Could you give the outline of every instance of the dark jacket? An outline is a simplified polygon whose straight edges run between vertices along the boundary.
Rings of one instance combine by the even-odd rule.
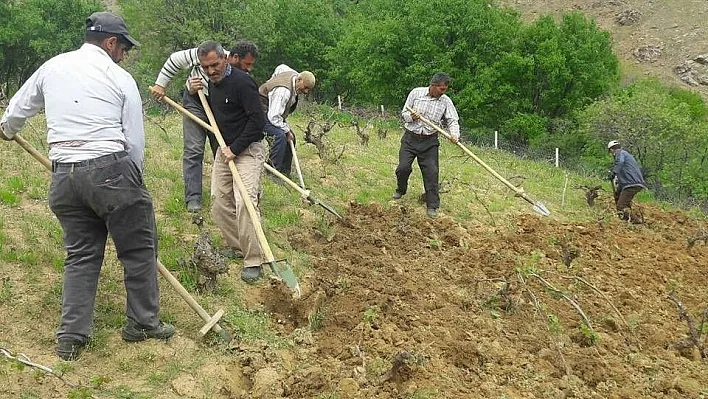
[[[612,170],[612,174],[617,177],[618,185],[618,190],[620,190],[631,187],[641,187],[646,188],[643,176],[640,167],[632,155],[627,151],[623,149],[619,149],[614,153],[615,162]]]
[[[236,156],[253,143],[264,139],[263,130],[265,123],[265,116],[262,110],[257,85],[250,75],[236,68],[231,68],[230,73],[217,83],[209,82],[209,101],[219,128],[226,144]]]

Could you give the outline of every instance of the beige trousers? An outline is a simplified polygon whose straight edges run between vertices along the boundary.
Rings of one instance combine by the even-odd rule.
[[[266,149],[263,141],[253,143],[234,159],[236,167],[250,199],[254,205],[257,215],[257,220],[253,221],[233,179],[228,163],[225,162],[220,150],[217,154],[212,171],[211,194],[213,199],[212,216],[215,223],[221,231],[225,244],[242,252],[244,256],[244,267],[260,266],[264,261],[263,253],[253,223],[260,223],[260,214],[258,208],[258,197],[261,181],[261,177],[266,157]]]

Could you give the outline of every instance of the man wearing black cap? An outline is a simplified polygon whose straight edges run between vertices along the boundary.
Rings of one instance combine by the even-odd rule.
[[[57,355],[65,360],[74,360],[86,345],[91,335],[95,297],[108,234],[113,238],[118,258],[123,265],[127,302],[127,321],[121,333],[124,340],[134,342],[150,338],[167,339],[174,334],[174,327],[159,320],[159,293],[157,279],[157,237],[152,200],[142,180],[144,139],[141,101],[135,81],[130,74],[117,65],[128,51],[139,43],[129,35],[125,22],[117,14],[99,12],[91,15],[86,22],[85,42],[80,49],[59,55],[46,62],[32,75],[12,98],[0,122],[0,136],[9,141],[21,129],[26,120],[45,108],[48,129],[49,157],[52,162],[52,182],[49,194],[50,208],[61,223],[67,255],[64,267],[61,322],[57,334]]]

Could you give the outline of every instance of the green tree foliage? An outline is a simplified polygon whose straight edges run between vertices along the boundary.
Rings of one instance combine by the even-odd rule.
[[[439,70],[448,71],[453,78],[452,91],[465,127],[513,127],[512,135],[524,141],[543,133],[545,125],[555,118],[565,117],[611,89],[618,81],[618,63],[611,50],[611,41],[609,35],[579,13],[567,14],[558,23],[550,15],[526,26],[513,11],[491,6],[487,0],[415,0],[404,2],[388,0],[371,0],[360,4],[349,16],[345,34],[330,54],[333,67],[330,74],[336,88],[356,101],[372,104],[400,105],[410,88],[425,85],[432,74]]]
[[[586,139],[586,145],[583,151],[584,156],[597,160],[606,160],[605,167],[612,162],[607,154],[605,145],[609,140],[618,139],[639,161],[647,172],[648,183],[659,198],[665,197],[677,199],[695,198],[704,200],[708,199],[708,151],[708,111],[700,95],[685,90],[665,87],[658,81],[649,79],[636,82],[613,96],[593,103],[579,114],[580,132]]]
[[[519,27],[518,17],[514,13],[489,6],[487,1],[475,0],[418,0],[402,2],[387,0],[371,0],[358,3],[347,18],[347,29],[337,45],[330,54],[332,69],[330,75],[334,88],[355,102],[401,106],[408,91],[414,87],[426,85],[433,73],[441,70],[450,73],[454,81],[451,89],[463,117],[469,126],[477,125],[486,116],[480,116],[480,109],[485,115],[494,108],[488,95],[499,85],[494,81],[498,75],[491,67],[499,56],[513,50],[512,40]]]
[[[57,54],[78,48],[82,44],[86,18],[92,13],[104,9],[98,0],[5,0],[0,3],[0,61],[0,81],[3,85],[2,90],[9,96],[44,62]]]
[[[174,52],[195,47],[205,40],[215,40],[223,44],[229,50],[238,39],[252,39],[259,47],[261,55],[254,69],[256,80],[263,81],[269,77],[278,64],[285,63],[299,70],[309,69],[315,72],[322,81],[328,68],[325,55],[330,46],[334,45],[339,36],[340,20],[336,15],[343,10],[330,1],[322,0],[247,0],[236,1],[196,0],[178,1],[170,0],[120,0],[119,4],[130,28],[140,39],[143,45],[138,56],[128,67],[134,74],[142,89],[153,83],[160,69],[169,55]],[[174,84],[172,90],[177,91],[183,85]]]

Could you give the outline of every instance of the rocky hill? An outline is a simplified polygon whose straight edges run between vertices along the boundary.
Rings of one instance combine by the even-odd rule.
[[[525,19],[532,20],[543,14],[558,14],[571,11],[579,11],[594,18],[600,27],[612,33],[615,44],[615,51],[622,62],[624,71],[628,82],[644,75],[656,77],[663,81],[701,92],[704,96],[708,97],[708,19],[708,2],[704,0],[673,0],[669,1],[647,0],[501,0],[502,4],[519,10]]]

